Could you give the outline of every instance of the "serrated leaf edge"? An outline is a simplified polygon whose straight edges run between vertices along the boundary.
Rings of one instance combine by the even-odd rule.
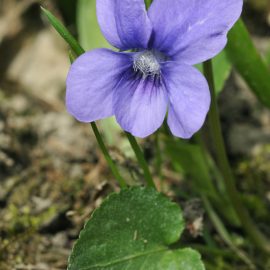
[[[99,207],[94,210],[87,221],[86,221],[82,230],[80,231],[79,236],[72,248],[71,253],[68,259],[68,266],[67,270],[69,270],[71,265],[71,262],[70,262],[72,254],[82,235],[86,228],[87,223],[93,218],[95,217],[97,211],[101,208],[105,207],[108,202],[109,201],[114,197],[120,195],[126,191],[131,191],[137,189],[145,190],[148,189],[154,191],[156,191],[157,193],[157,197],[166,197],[163,193],[157,192],[155,189],[150,187],[136,186],[131,186],[133,187],[124,188],[119,191],[121,192],[114,192],[108,195],[104,200]],[[152,252],[154,253],[169,250],[168,248],[164,248],[162,251],[162,249],[158,251]],[[87,270],[92,268],[82,268],[79,270]],[[171,201],[172,206],[173,205],[177,205],[177,204]],[[179,237],[179,239],[182,233],[182,231],[181,230]],[[103,267],[101,266],[94,266],[97,267]],[[182,215],[182,212],[180,208],[179,209],[181,212]],[[143,253],[146,254],[148,253]]]

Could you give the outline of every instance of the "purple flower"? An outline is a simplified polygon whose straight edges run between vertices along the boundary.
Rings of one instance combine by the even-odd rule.
[[[189,138],[200,129],[203,124],[210,105],[210,97],[209,88],[206,80],[200,72],[191,66],[216,56],[225,46],[227,41],[227,33],[240,16],[244,0],[154,0],[147,13],[143,0],[97,0],[97,16],[102,31],[107,40],[122,52],[117,52],[106,49],[99,49],[88,52],[79,57],[73,64],[68,75],[66,101],[68,111],[78,120],[84,122],[90,122],[115,115],[117,121],[123,129],[138,137],[145,137],[153,133],[161,126],[168,110],[167,122],[172,132],[176,137]]]

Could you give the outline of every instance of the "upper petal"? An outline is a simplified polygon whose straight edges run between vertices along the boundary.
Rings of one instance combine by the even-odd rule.
[[[173,134],[178,137],[185,138],[189,138],[202,127],[203,124],[210,106],[210,93],[207,81],[199,71],[193,67],[174,62],[164,64],[163,76],[166,80],[165,83],[170,102],[168,116],[168,124]]]
[[[106,39],[114,46],[120,49],[125,50],[139,48],[147,48],[148,43],[152,32],[152,26],[147,14],[145,6],[144,0],[97,0],[97,15],[100,26],[103,33]]]
[[[143,138],[155,132],[162,124],[166,114],[168,103],[168,98],[164,87],[152,77],[144,78],[137,77],[132,70],[126,74],[121,81],[114,94],[114,109],[116,118],[121,127],[135,136]]]
[[[113,90],[120,80],[123,73],[131,64],[130,54],[118,53],[105,49],[98,49],[86,53],[79,57],[72,65],[68,74],[66,82],[67,89],[66,94],[66,104],[68,112],[78,120],[84,122],[90,122],[111,116],[113,115]]]
[[[213,57],[217,54],[225,47],[227,40],[227,33],[240,16],[243,4],[243,0],[225,0],[227,1],[215,0],[154,0],[149,10],[149,17],[152,22],[154,31],[154,47],[168,54],[176,60],[180,60],[184,63],[193,65],[204,61]]]

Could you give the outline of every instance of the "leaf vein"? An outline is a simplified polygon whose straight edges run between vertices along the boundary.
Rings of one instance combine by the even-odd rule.
[[[144,256],[148,257],[150,255],[158,253],[161,253],[168,250],[167,248],[163,248],[158,250],[157,250],[146,253],[137,254],[137,255],[130,256],[117,260],[114,261],[106,264],[100,264],[94,265],[87,267],[80,268],[79,270],[91,270],[97,268],[106,267],[122,263],[135,259],[137,259]]]

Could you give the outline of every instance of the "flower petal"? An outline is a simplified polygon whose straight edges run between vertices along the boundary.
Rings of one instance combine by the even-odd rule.
[[[168,103],[168,98],[165,89],[161,84],[151,77],[145,79],[137,77],[132,70],[126,74],[117,88],[114,95],[114,109],[116,118],[121,127],[135,136],[142,138],[146,137],[155,132],[162,124],[166,114]]]
[[[114,46],[120,49],[125,50],[139,48],[143,49],[147,47],[152,31],[152,26],[147,14],[145,6],[144,0],[97,0],[97,15],[100,26],[103,33],[107,40]]]
[[[193,65],[202,62],[215,56],[224,48],[227,42],[227,33],[240,16],[242,10],[243,0],[225,0],[227,1],[215,0],[155,0],[149,10],[149,17],[152,22],[154,31],[154,47],[168,54],[176,60],[181,60],[182,63]]]
[[[130,56],[128,54],[118,53],[105,49],[99,49],[85,53],[79,57],[72,65],[68,74],[66,83],[67,87],[66,98],[66,104],[68,112],[78,120],[84,122],[90,122],[111,116],[113,115],[113,97],[113,90],[115,85],[119,82],[124,71],[132,64]]]
[[[202,127],[203,124],[210,106],[210,93],[207,81],[199,71],[193,67],[174,62],[164,64],[163,74],[166,79],[165,83],[170,102],[168,117],[168,124],[173,134],[178,137],[185,138],[189,138]]]

